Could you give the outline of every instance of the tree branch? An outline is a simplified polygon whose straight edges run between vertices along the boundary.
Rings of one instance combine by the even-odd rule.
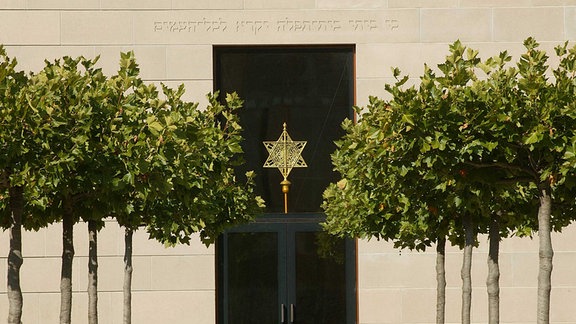
[[[487,163],[464,162],[464,164],[480,169],[483,168],[498,168],[506,170],[522,172],[527,174],[534,178],[530,181],[539,181],[539,175],[533,170],[529,168],[522,167],[499,162]]]
[[[513,177],[515,178],[511,178],[501,179],[495,182],[498,184],[502,184],[504,185],[506,184],[525,183],[534,182],[535,180],[534,178],[530,177]]]
[[[72,195],[71,200],[74,203],[72,204],[77,204],[77,203],[93,196],[94,195],[90,193],[85,191],[83,192],[76,193]]]
[[[9,187],[9,180],[8,171],[2,171],[4,172],[0,172],[0,189],[8,189]]]

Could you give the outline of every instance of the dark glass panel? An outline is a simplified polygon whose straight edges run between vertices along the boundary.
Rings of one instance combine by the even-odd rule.
[[[289,177],[292,183],[289,196],[289,212],[319,212],[322,199],[322,193],[329,182],[337,181],[337,176],[331,169],[330,154],[336,149],[334,141],[343,135],[340,125],[345,118],[351,117],[353,100],[353,52],[351,48],[227,48],[216,51],[216,89],[224,93],[236,91],[246,102],[240,114],[245,140],[243,147],[245,152],[246,163],[238,172],[240,177],[247,170],[255,170],[257,174],[257,192],[266,200],[268,213],[283,212],[283,196],[281,192],[280,183],[283,179],[279,171],[262,167],[268,156],[262,141],[276,141],[282,132],[282,124],[287,122],[289,135],[295,141],[308,141],[302,155],[309,167],[293,169]]]
[[[277,322],[279,306],[278,300],[278,234],[273,232],[259,232],[255,233],[228,233],[228,240],[228,324],[268,324]]]
[[[295,322],[299,324],[315,324],[319,323],[346,324],[346,294],[345,241],[331,237],[324,233],[318,232],[295,232],[295,239],[296,271],[295,276],[296,288],[295,315]]]

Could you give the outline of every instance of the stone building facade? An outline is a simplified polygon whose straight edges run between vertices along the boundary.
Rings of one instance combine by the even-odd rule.
[[[317,46],[346,46],[353,49],[353,81],[354,105],[366,106],[369,95],[384,96],[384,84],[392,82],[391,66],[397,66],[416,81],[425,64],[440,63],[448,52],[448,45],[457,39],[486,57],[506,49],[517,58],[523,49],[522,40],[533,35],[548,51],[558,44],[576,39],[576,0],[193,0],[0,0],[0,43],[5,45],[10,56],[18,58],[20,69],[38,72],[44,61],[68,55],[101,56],[100,65],[107,74],[116,72],[120,51],[134,50],[146,81],[175,85],[183,83],[186,87],[185,99],[206,105],[205,94],[215,89],[215,49],[224,46],[295,46],[302,48]],[[138,232],[134,240],[133,323],[186,323],[203,324],[224,323],[219,314],[221,292],[217,274],[220,268],[218,246],[206,248],[197,240],[190,245],[167,249]],[[433,247],[429,252],[398,251],[385,242],[360,240],[355,243],[353,291],[356,323],[369,324],[396,323],[435,323],[435,255]],[[24,264],[21,271],[24,296],[24,323],[58,323],[61,228],[55,225],[37,232],[26,232],[23,237]],[[535,323],[538,252],[537,240],[512,238],[503,240],[501,250],[501,323]],[[123,230],[110,220],[99,235],[99,311],[101,323],[122,323]],[[555,250],[551,310],[551,323],[576,323],[576,230],[573,226],[552,237]],[[87,322],[87,225],[78,223],[75,228],[73,323]],[[479,247],[474,250],[472,322],[487,322],[486,264],[488,239],[481,237]],[[461,252],[452,247],[447,254],[447,323],[460,323],[460,277]],[[0,233],[0,274],[6,274],[6,257],[8,253],[8,232]],[[6,318],[8,305],[5,286],[0,284],[0,319]]]

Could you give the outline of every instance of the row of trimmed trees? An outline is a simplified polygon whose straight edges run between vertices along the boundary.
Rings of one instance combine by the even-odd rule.
[[[332,234],[366,238],[373,237],[392,241],[397,247],[422,250],[435,243],[437,251],[437,323],[444,323],[445,298],[444,255],[446,241],[463,249],[462,282],[462,323],[470,323],[471,291],[471,254],[479,233],[488,233],[489,245],[487,289],[489,298],[489,323],[499,323],[499,278],[498,253],[500,240],[512,235],[527,236],[537,231],[539,238],[539,258],[537,323],[549,323],[552,261],[553,253],[550,234],[552,230],[560,230],[574,220],[576,172],[576,47],[569,48],[567,43],[555,48],[558,66],[550,68],[547,55],[533,38],[524,41],[526,51],[514,65],[507,51],[482,61],[476,51],[465,47],[458,41],[450,46],[450,52],[445,61],[434,69],[426,66],[417,86],[406,86],[407,78],[394,68],[396,83],[385,87],[391,99],[371,98],[366,110],[356,109],[361,118],[357,124],[347,121],[343,124],[346,134],[337,144],[338,148],[332,157],[335,168],[343,178],[337,183],[331,184],[324,194],[324,208],[328,217],[324,226]]]
[[[70,323],[72,304],[73,225],[81,221],[86,223],[89,231],[89,300],[88,323],[98,323],[97,300],[97,233],[104,226],[106,218],[114,218],[125,230],[124,323],[131,323],[132,234],[143,226],[151,237],[168,245],[188,243],[193,233],[198,233],[205,244],[210,244],[226,227],[252,219],[263,205],[263,201],[253,193],[252,173],[247,174],[247,181],[240,183],[235,177],[233,168],[241,162],[241,131],[235,111],[243,104],[235,94],[228,95],[222,105],[216,95],[208,95],[209,106],[201,111],[197,104],[183,101],[184,88],[171,89],[163,85],[161,93],[154,84],[146,84],[139,76],[139,70],[132,52],[121,54],[119,70],[116,75],[108,77],[96,65],[98,59],[64,57],[46,64],[40,72],[27,74],[16,69],[17,63],[0,47],[0,225],[10,230],[10,250],[8,260],[9,323],[21,323],[23,299],[20,287],[20,268],[23,263],[21,229],[36,230],[61,221],[63,232],[60,323]]]

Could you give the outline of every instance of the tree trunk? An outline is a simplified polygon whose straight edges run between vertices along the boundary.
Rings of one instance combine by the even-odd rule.
[[[9,200],[11,216],[10,241],[10,248],[8,256],[7,283],[7,294],[9,303],[8,320],[8,324],[21,324],[22,311],[23,305],[23,300],[20,283],[20,269],[23,263],[21,234],[23,206],[23,189],[20,185],[16,187],[10,187],[9,192]]]
[[[63,246],[62,259],[61,282],[60,286],[61,294],[60,324],[71,324],[72,290],[72,266],[74,254],[73,235],[73,227],[74,223],[72,202],[69,198],[64,200],[64,212],[62,221],[63,229]]]
[[[446,241],[445,237],[443,237],[438,239],[436,250],[437,251],[436,264],[437,290],[437,300],[436,323],[439,324],[444,324],[445,320],[445,309],[446,297],[445,290],[446,286],[445,267],[445,247]]]
[[[97,223],[94,221],[88,221],[89,246],[88,267],[89,272],[88,279],[88,324],[98,324],[98,309],[97,311],[98,293],[97,285],[98,283],[98,273],[97,244]]]
[[[474,236],[473,224],[470,215],[465,215],[464,218],[465,242],[463,261],[461,272],[462,284],[462,324],[470,324],[471,318],[472,287],[471,278],[472,250],[473,248]]]
[[[132,246],[133,230],[126,228],[125,231],[125,238],[124,269],[124,283],[123,287],[124,301],[124,314],[123,316],[124,320],[124,324],[131,324],[131,301],[132,297],[131,293],[132,279],[133,266],[132,265]]]
[[[487,285],[488,298],[489,314],[489,324],[495,324],[499,323],[499,291],[500,293],[499,280],[500,275],[499,268],[499,254],[500,232],[499,215],[492,214],[489,230],[489,243],[488,266],[488,274],[486,283]]]
[[[537,308],[537,324],[545,324],[549,323],[550,300],[551,286],[551,276],[553,265],[553,251],[551,239],[551,230],[550,223],[552,199],[550,193],[550,188],[548,187],[541,189],[540,204],[538,212],[538,217],[539,255],[538,293]]]

